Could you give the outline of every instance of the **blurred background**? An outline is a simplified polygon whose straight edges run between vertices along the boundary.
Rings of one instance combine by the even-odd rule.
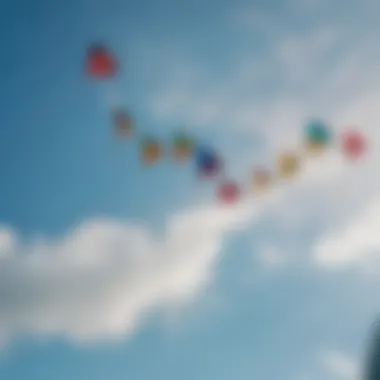
[[[380,92],[379,2],[373,0],[321,1],[311,0],[222,1],[34,0],[0,1],[0,380],[196,379],[358,380],[361,376],[379,307],[380,200],[379,196]],[[317,156],[308,154],[305,130],[310,120],[322,120],[330,137]],[[223,171],[212,178],[200,178],[199,146],[210,148],[223,163]],[[170,154],[176,132],[185,133],[197,146],[190,158],[179,164]],[[290,151],[298,159],[290,176],[280,174],[279,157]],[[161,155],[147,165],[142,144],[150,136]],[[254,168],[263,168],[271,179],[258,195],[254,178]],[[236,185],[228,206],[218,191],[226,178]],[[116,134],[115,109],[128,119],[127,136]],[[100,44],[107,57],[93,58],[94,46]],[[358,136],[350,149],[345,138],[347,131]]]

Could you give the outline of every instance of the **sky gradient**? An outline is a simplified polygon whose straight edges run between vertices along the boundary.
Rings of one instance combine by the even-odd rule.
[[[0,55],[0,176],[0,380],[122,380],[193,380],[261,379],[270,380],[359,380],[371,326],[379,311],[380,190],[379,163],[380,129],[379,22],[380,3],[374,0],[337,2],[308,0],[266,1],[122,1],[118,0],[0,1],[0,34],[3,43]],[[314,116],[326,120],[337,135],[346,127],[355,127],[369,138],[370,150],[366,158],[353,166],[341,155],[336,144],[321,158],[305,162],[299,176],[292,182],[279,183],[259,200],[248,194],[235,206],[225,209],[214,200],[215,183],[199,182],[192,163],[177,168],[168,157],[152,168],[141,167],[137,139],[123,144],[116,141],[110,127],[109,110],[115,103],[128,108],[134,116],[139,135],[152,134],[167,142],[179,127],[221,152],[227,164],[227,174],[247,187],[254,165],[273,165],[280,150],[298,148],[304,123]],[[95,83],[84,76],[85,50],[91,42],[104,42],[114,51],[122,67],[116,78],[108,83]]]

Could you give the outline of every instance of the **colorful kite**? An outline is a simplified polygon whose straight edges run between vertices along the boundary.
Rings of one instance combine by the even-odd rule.
[[[306,132],[305,130],[306,138],[306,147],[308,152],[312,154],[317,154],[323,152],[330,142],[332,138],[331,133],[329,127],[319,120],[313,120],[306,125]]]
[[[117,64],[115,59],[111,53],[104,45],[96,44],[91,46],[88,50],[86,64],[86,71],[88,75],[94,78],[100,79],[104,79],[112,77],[117,73]]]
[[[294,153],[284,153],[280,155],[279,155],[277,163],[277,169],[279,177],[285,179],[293,177],[299,169],[300,165],[300,160],[298,156]]]
[[[256,193],[261,193],[268,188],[271,182],[271,175],[269,171],[265,169],[261,168],[260,169],[256,169],[253,173],[252,183],[253,191]]]
[[[194,157],[197,172],[200,178],[221,178],[222,182],[217,187],[216,196],[221,203],[232,204],[238,201],[242,191],[238,184],[232,180],[226,180],[224,173],[224,160],[209,146],[199,145],[183,131],[172,136],[170,147],[170,154],[175,162],[184,162]],[[266,190],[276,179],[275,177],[286,179],[294,177],[300,168],[302,157],[295,152],[286,152],[278,155],[275,173],[271,173],[268,169],[258,168],[253,171],[250,186],[250,193],[259,194]],[[114,77],[118,70],[118,64],[114,56],[106,46],[94,43],[87,51],[86,64],[85,70],[87,75],[94,79],[108,79]],[[333,138],[333,134],[331,128],[321,120],[315,119],[307,123],[304,130],[304,142],[307,152],[311,154],[321,153],[330,145]],[[340,141],[342,153],[351,160],[357,159],[365,153],[367,147],[367,143],[364,137],[360,132],[349,130],[343,133]],[[121,138],[127,138],[135,134],[134,121],[129,112],[119,106],[111,111],[113,126],[117,136]],[[157,139],[150,137],[145,137],[140,142],[140,157],[143,164],[151,165],[159,161],[165,153],[164,147]]]
[[[162,157],[164,149],[163,148],[156,139],[148,137],[144,139],[143,139],[141,143],[141,159],[144,164],[150,165],[156,163]]]
[[[231,204],[237,202],[239,198],[240,194],[240,190],[238,184],[231,180],[227,180],[222,183],[219,186],[217,193],[218,199],[223,203],[227,204]]]
[[[220,159],[212,149],[204,147],[198,147],[196,154],[196,164],[199,173],[201,177],[213,177],[219,174],[222,168],[222,164]]]
[[[177,161],[184,161],[190,158],[193,152],[194,146],[194,142],[189,137],[182,133],[174,136],[172,147],[172,155],[175,159]]]
[[[356,131],[352,130],[346,130],[342,135],[341,143],[343,152],[347,158],[355,160],[361,157],[365,153],[366,149],[366,142],[364,136],[360,133]]]
[[[122,109],[117,109],[112,112],[113,114],[113,118],[114,126],[116,134],[120,137],[130,137],[132,133],[133,129],[132,130],[133,125],[131,116],[124,110]]]

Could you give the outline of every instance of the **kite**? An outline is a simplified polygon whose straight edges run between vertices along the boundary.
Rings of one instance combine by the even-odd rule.
[[[187,159],[192,155],[194,147],[194,142],[188,137],[184,134],[177,134],[179,135],[174,136],[172,148],[172,155],[175,159],[177,161],[183,161]]]
[[[117,70],[117,64],[115,59],[112,54],[105,46],[98,44],[94,44],[88,49],[87,56],[86,67],[86,71],[88,75],[94,78],[100,79],[104,79],[112,77],[116,74]]]
[[[221,170],[222,166],[220,158],[209,148],[199,147],[196,153],[196,165],[198,169],[199,173],[202,177],[213,177],[217,175]]]
[[[141,143],[141,159],[144,164],[153,164],[157,162],[161,157],[163,154],[163,148],[156,139],[152,138],[148,137],[150,138],[145,138]]]
[[[233,181],[229,180],[225,181],[219,185],[217,193],[218,198],[222,203],[229,204],[235,203],[239,198],[240,194],[240,190],[238,184]]]
[[[116,134],[120,137],[129,137],[132,133],[133,130],[132,127],[133,124],[132,119],[129,114],[125,111],[121,109],[117,109],[112,112],[113,114],[113,118],[114,126]]]
[[[344,155],[350,159],[357,159],[361,157],[365,153],[366,147],[366,142],[363,135],[356,131],[348,130],[343,133],[341,141],[342,148]]]
[[[241,187],[233,179],[226,180],[224,174],[224,159],[209,146],[199,145],[197,140],[189,137],[185,132],[176,132],[171,138],[168,152],[174,162],[184,162],[193,158],[199,178],[221,178],[222,182],[217,185],[216,194],[219,201],[229,204],[235,203],[241,196]],[[249,185],[252,193],[259,194],[268,189],[276,179],[276,177],[286,179],[294,177],[301,165],[301,156],[296,152],[288,151],[278,155],[275,174],[264,168],[257,168],[252,172]],[[116,76],[119,65],[113,53],[103,44],[93,44],[88,49],[85,64],[85,73],[93,79],[106,80]],[[319,119],[312,119],[304,126],[303,145],[309,154],[318,154],[323,152],[331,143],[334,136],[331,127]],[[347,130],[341,135],[340,146],[343,155],[352,160],[357,159],[365,153],[367,148],[367,142],[361,133],[351,130]],[[120,138],[128,138],[135,134],[135,121],[127,110],[122,107],[111,109],[112,125],[116,135]],[[140,140],[140,160],[145,165],[152,165],[159,161],[166,152],[163,143],[152,137],[145,137]],[[107,99],[111,98],[110,93]]]
[[[321,121],[317,120],[313,120],[306,125],[306,132],[305,130],[306,138],[306,147],[308,152],[312,154],[318,154],[324,151],[327,146],[330,142],[332,137],[328,126]]]
[[[293,177],[298,170],[300,165],[299,159],[297,155],[293,153],[283,153],[285,154],[281,154],[278,158],[277,165],[278,173],[281,178],[289,178]]]
[[[252,183],[253,191],[257,193],[260,193],[264,191],[270,185],[271,181],[271,175],[269,171],[264,169],[256,169],[253,173]]]

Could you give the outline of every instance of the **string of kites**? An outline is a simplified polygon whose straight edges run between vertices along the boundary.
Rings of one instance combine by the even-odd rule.
[[[222,180],[217,189],[217,198],[224,203],[234,203],[240,199],[241,189],[237,182],[224,176],[223,163],[219,155],[210,147],[202,146],[184,132],[174,135],[170,151],[173,158],[178,162],[184,162],[194,157],[199,176],[203,178],[214,178],[221,176]],[[86,74],[93,79],[106,80],[115,76],[118,71],[118,64],[113,53],[105,45],[95,44],[88,49],[85,66]],[[331,145],[334,136],[330,128],[323,122],[319,120],[312,120],[305,126],[304,135],[304,145],[306,154],[318,155],[322,153]],[[366,140],[360,132],[355,130],[346,130],[342,135],[340,141],[340,147],[343,154],[352,161],[361,157],[366,151]],[[301,156],[294,152],[286,152],[278,155],[276,171],[277,178],[286,179],[291,178],[300,170]],[[146,137],[141,140],[141,160],[146,165],[152,165],[159,161],[164,154],[164,148],[156,138]],[[112,120],[115,131],[120,138],[130,138],[133,134],[133,120],[127,111],[121,107],[112,111]],[[260,193],[275,181],[275,175],[265,168],[256,168],[252,174],[251,184],[253,193]]]

